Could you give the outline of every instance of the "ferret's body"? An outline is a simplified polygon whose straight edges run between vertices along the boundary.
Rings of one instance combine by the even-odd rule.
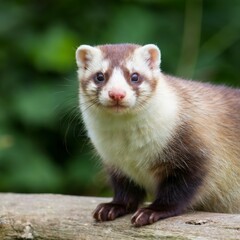
[[[159,69],[160,59],[160,53],[155,45],[146,45],[142,47],[137,45],[106,45],[94,48],[87,46],[80,47],[77,53],[80,83],[80,104],[84,122],[90,138],[108,171],[115,191],[113,202],[101,205],[95,210],[94,217],[98,220],[110,220],[137,209],[138,204],[144,199],[145,191],[155,194],[156,199],[149,207],[140,209],[135,214],[132,219],[133,225],[140,226],[152,223],[160,219],[175,215],[190,207],[208,211],[240,213],[240,90],[179,79],[161,73]]]

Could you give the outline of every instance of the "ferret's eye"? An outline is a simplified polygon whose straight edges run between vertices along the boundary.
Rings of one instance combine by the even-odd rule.
[[[94,79],[96,83],[101,83],[105,81],[105,78],[103,73],[99,72],[98,72],[95,77]]]
[[[131,82],[136,83],[140,82],[139,81],[139,75],[137,73],[133,73],[131,76]]]

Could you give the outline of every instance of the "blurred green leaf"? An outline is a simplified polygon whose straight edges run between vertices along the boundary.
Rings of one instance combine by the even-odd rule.
[[[46,31],[42,33],[28,33],[20,44],[21,47],[34,63],[37,69],[41,71],[55,71],[61,73],[68,71],[74,67],[75,61],[74,57],[76,37],[74,33],[67,29],[63,26],[57,26],[52,26]]]
[[[51,125],[55,121],[56,115],[55,111],[56,111],[56,85],[44,84],[46,85],[34,85],[29,88],[19,89],[19,90],[14,97],[14,103],[15,103],[14,107],[17,114],[22,121],[29,124],[46,125]]]
[[[104,179],[100,179],[96,177],[100,169],[95,158],[95,161],[92,157],[91,151],[86,148],[84,153],[78,156],[73,157],[68,163],[67,172],[68,178],[69,188],[71,188],[73,192],[77,192],[78,189],[81,189],[87,192],[88,191],[90,195],[89,187],[92,186],[92,188],[96,187],[95,191],[99,191],[100,190],[96,188],[99,188],[99,183],[102,182],[104,187]],[[80,146],[81,148],[81,144],[79,144]]]
[[[10,135],[0,135],[0,143],[5,141],[5,146],[0,144],[0,187],[1,189],[10,191],[16,189],[29,192],[56,191],[60,189],[61,183],[61,172],[52,164],[50,159],[34,145],[34,142],[27,138],[23,138],[23,136],[8,134]]]
[[[138,6],[129,5],[125,5],[120,7],[115,7],[114,12],[114,18],[110,21],[106,32],[105,33],[104,39],[107,43],[111,38],[111,42],[116,43],[126,42],[141,43],[145,43],[151,40],[151,36],[154,35],[154,31],[155,27],[154,28],[155,17],[154,19],[155,14],[146,8],[142,8]]]

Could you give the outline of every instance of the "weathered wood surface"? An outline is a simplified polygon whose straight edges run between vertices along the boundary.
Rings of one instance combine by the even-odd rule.
[[[61,240],[94,239],[189,239],[240,239],[240,215],[196,212],[188,213],[180,216],[167,219],[146,227],[138,228],[131,226],[130,221],[130,215],[121,218],[111,222],[97,223],[91,218],[91,213],[98,203],[108,201],[111,199],[70,196],[43,194],[35,195],[29,194],[0,194],[0,239],[6,240],[21,239]]]

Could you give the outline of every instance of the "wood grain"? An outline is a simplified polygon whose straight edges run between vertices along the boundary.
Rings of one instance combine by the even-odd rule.
[[[197,212],[190,212],[183,215],[164,220],[152,225],[140,228],[134,228],[130,223],[131,214],[111,222],[97,223],[92,219],[91,213],[99,203],[111,201],[107,198],[81,197],[74,196],[43,194],[1,194],[0,196],[0,240],[27,239],[71,240],[86,239],[181,239],[240,239],[240,215]]]

